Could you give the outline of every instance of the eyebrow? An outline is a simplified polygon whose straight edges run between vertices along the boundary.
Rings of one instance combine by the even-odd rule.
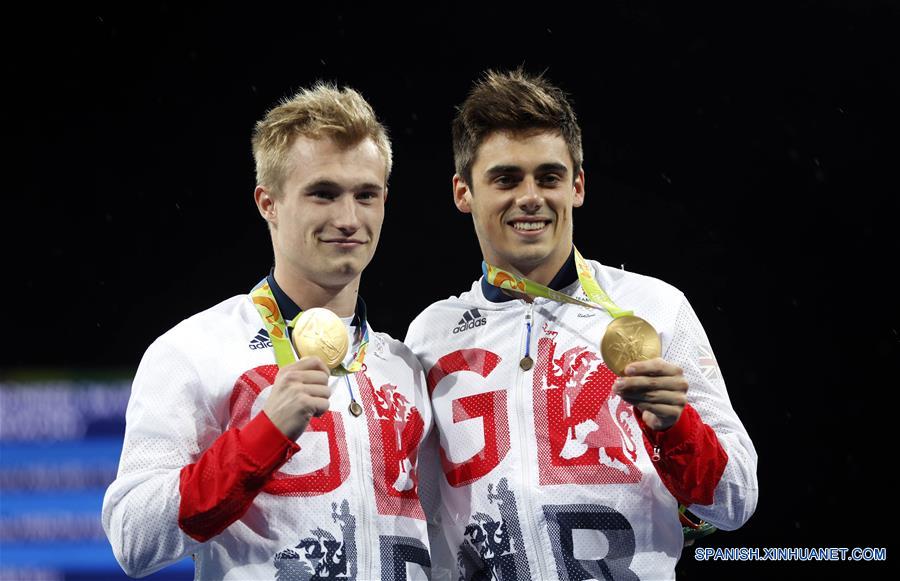
[[[521,173],[522,169],[518,166],[512,165],[497,165],[486,170],[485,174],[489,175],[493,175],[507,173]]]
[[[496,165],[486,170],[485,174],[490,176],[495,175],[509,173],[523,173],[523,169],[519,166],[515,165]],[[536,169],[537,173],[557,172],[565,174],[568,172],[568,167],[562,163],[554,162],[540,164]]]
[[[322,179],[311,183],[304,187],[304,192],[310,192],[323,189],[332,190],[344,190],[345,188],[340,184],[332,180]],[[369,191],[376,191],[381,192],[384,190],[384,186],[379,184],[367,182],[364,182],[349,188],[352,191],[360,191],[364,190]]]
[[[538,166],[537,171],[542,173],[551,172],[556,172],[566,174],[568,171],[568,167],[564,164],[556,162],[550,163],[545,163]]]

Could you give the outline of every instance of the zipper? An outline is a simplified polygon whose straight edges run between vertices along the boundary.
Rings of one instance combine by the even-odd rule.
[[[520,367],[517,377],[517,382],[514,395],[518,400],[515,405],[519,424],[519,441],[525,485],[522,490],[522,496],[526,517],[536,551],[534,556],[538,566],[538,577],[542,579],[546,570],[543,558],[543,550],[540,532],[535,519],[531,496],[529,492],[532,480],[529,449],[526,434],[527,428],[532,428],[534,424],[526,424],[525,409],[524,379],[526,375],[532,376],[531,367],[527,370]],[[534,303],[528,303],[525,319],[526,326],[525,333],[525,345],[524,352],[527,357],[530,353],[530,345]]]
[[[527,366],[520,365],[524,371],[530,370],[533,365],[533,360],[530,356],[530,351],[533,316],[533,303],[529,303],[529,308],[526,312],[526,320],[525,318],[526,326],[525,352],[522,362],[527,362]]]
[[[358,478],[354,479],[357,483],[356,490],[360,509],[358,514],[359,532],[356,539],[356,544],[359,566],[357,572],[357,579],[364,579],[371,576],[370,552],[368,550],[368,544],[372,538],[369,530],[370,526],[369,520],[369,506],[365,501],[370,497],[366,493],[366,484],[365,480],[368,473],[365,468],[365,457],[362,443],[366,434],[361,433],[365,428],[365,412],[359,416],[347,416],[353,426],[354,454]],[[350,374],[344,376],[348,387],[352,393],[350,382]],[[357,392],[360,386],[356,382]]]

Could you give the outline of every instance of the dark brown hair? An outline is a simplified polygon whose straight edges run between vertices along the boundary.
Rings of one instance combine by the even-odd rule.
[[[475,84],[464,102],[458,108],[452,124],[452,137],[456,172],[467,184],[471,185],[471,172],[479,146],[491,134],[497,131],[508,131],[514,133],[529,133],[535,131],[548,131],[560,134],[566,143],[573,161],[573,180],[580,170],[583,159],[581,133],[574,111],[565,93],[549,82],[541,75],[530,75],[520,68],[509,72],[487,71]]]

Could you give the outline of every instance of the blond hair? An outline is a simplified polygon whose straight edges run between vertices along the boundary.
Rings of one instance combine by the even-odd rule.
[[[310,89],[303,89],[291,97],[283,99],[280,104],[268,111],[264,118],[256,124],[252,139],[257,184],[271,188],[275,193],[279,193],[288,171],[288,153],[297,135],[316,139],[329,137],[343,147],[353,146],[370,137],[385,160],[385,180],[390,174],[392,163],[392,151],[386,128],[378,121],[371,106],[358,92],[349,87],[337,88],[334,84],[318,82]]]
[[[528,133],[534,131],[547,131],[560,134],[565,142],[573,161],[573,178],[579,174],[583,161],[581,131],[573,109],[565,93],[549,82],[541,75],[531,75],[520,69],[508,72],[488,71],[476,82],[463,104],[459,106],[452,124],[452,138],[456,173],[471,185],[471,171],[479,147],[490,134],[499,131],[508,131],[514,133]]]

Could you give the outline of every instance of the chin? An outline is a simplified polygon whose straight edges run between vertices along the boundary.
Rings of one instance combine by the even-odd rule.
[[[552,254],[552,249],[548,249],[529,246],[524,248],[520,248],[516,251],[509,254],[511,262],[535,267],[541,264],[548,259]]]
[[[356,261],[338,260],[331,263],[331,268],[326,275],[329,280],[340,281],[343,285],[351,281],[362,273],[364,266]]]

